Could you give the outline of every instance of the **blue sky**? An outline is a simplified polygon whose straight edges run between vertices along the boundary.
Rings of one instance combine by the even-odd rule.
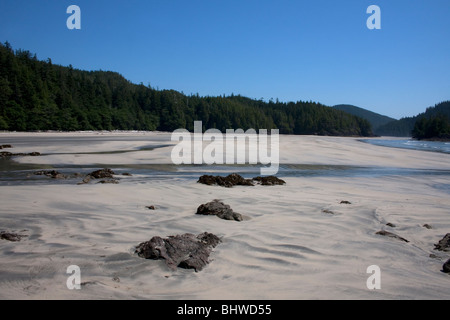
[[[272,1],[264,0],[131,0],[127,1],[103,0],[0,0],[0,42],[9,41],[14,49],[25,49],[37,54],[40,60],[51,58],[54,63],[86,70],[106,70],[117,71],[132,82],[149,84],[160,89],[170,89],[203,95],[241,94],[252,98],[277,99],[283,101],[312,100],[328,105],[348,103],[397,118],[414,115],[439,102],[450,99],[450,0],[342,0],[317,0],[313,1],[285,0]],[[66,27],[67,7],[74,4],[81,8],[81,30],[70,30]],[[368,5],[379,5],[381,12],[381,30],[369,30],[366,26]]]

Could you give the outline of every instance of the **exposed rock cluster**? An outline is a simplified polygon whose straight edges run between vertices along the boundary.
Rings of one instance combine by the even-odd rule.
[[[268,185],[283,185],[287,182],[274,176],[260,177],[259,176],[251,179],[246,179],[238,174],[234,173],[224,177],[223,176],[219,176],[205,175],[201,176],[197,182],[208,185],[217,185],[225,187],[242,186],[254,186],[255,184]]]
[[[175,270],[177,267],[199,271],[209,263],[209,256],[213,248],[222,241],[215,235],[211,233],[205,232],[196,236],[189,233],[169,237],[164,239],[158,236],[153,237],[149,240],[138,245],[135,252],[141,257],[148,259],[164,259],[168,267]]]

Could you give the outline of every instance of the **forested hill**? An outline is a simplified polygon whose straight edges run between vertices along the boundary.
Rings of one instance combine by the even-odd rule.
[[[450,101],[445,101],[434,105],[436,106],[427,108],[425,112],[413,117],[407,117],[389,123],[378,128],[375,133],[379,135],[392,136],[409,137],[413,136],[417,138],[422,138],[427,139],[443,137],[446,135],[445,128],[448,124],[450,120]],[[421,120],[420,126],[416,127],[417,120]]]
[[[412,131],[412,137],[419,139],[444,140],[449,141],[450,139],[450,101],[445,101],[433,107],[428,108],[425,113],[419,115]]]
[[[188,96],[173,90],[158,90],[142,84],[133,84],[116,72],[92,71],[84,71],[52,64],[51,59],[40,61],[36,56],[25,50],[13,50],[9,44],[0,44],[0,130],[22,131],[53,130],[73,131],[78,130],[148,130],[171,131],[180,128],[186,128],[192,132],[195,120],[202,120],[204,129],[217,128],[223,132],[227,129],[280,129],[280,133],[289,134],[343,135],[354,136],[370,136],[372,132],[369,122],[357,117],[314,102],[280,102],[256,100],[234,95],[220,97],[201,97],[197,94]]]
[[[349,113],[367,120],[371,123],[373,131],[376,133],[376,131],[379,127],[388,123],[397,120],[374,112],[355,106],[351,105],[340,104],[342,105],[335,105],[333,108]]]

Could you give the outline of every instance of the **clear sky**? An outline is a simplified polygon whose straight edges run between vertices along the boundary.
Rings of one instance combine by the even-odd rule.
[[[0,0],[0,42],[8,41],[14,49],[25,49],[37,54],[38,59],[45,60],[50,57],[54,63],[86,70],[105,70],[119,72],[131,82],[149,84],[160,89],[170,89],[202,95],[239,94],[253,98],[276,99],[283,101],[312,100],[331,106],[337,104],[351,104],[396,118],[415,115],[438,102],[450,99],[450,0],[310,0],[127,0]],[[66,13],[67,7],[73,4],[81,8],[81,30],[69,30],[65,24],[70,15]],[[373,3],[381,8],[381,30],[369,30],[365,24],[370,15],[365,11]]]

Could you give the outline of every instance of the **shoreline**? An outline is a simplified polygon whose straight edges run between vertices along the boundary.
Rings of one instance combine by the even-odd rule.
[[[450,139],[448,138],[428,138],[422,139],[412,138],[413,140],[420,141],[426,141],[443,142],[450,142]]]

